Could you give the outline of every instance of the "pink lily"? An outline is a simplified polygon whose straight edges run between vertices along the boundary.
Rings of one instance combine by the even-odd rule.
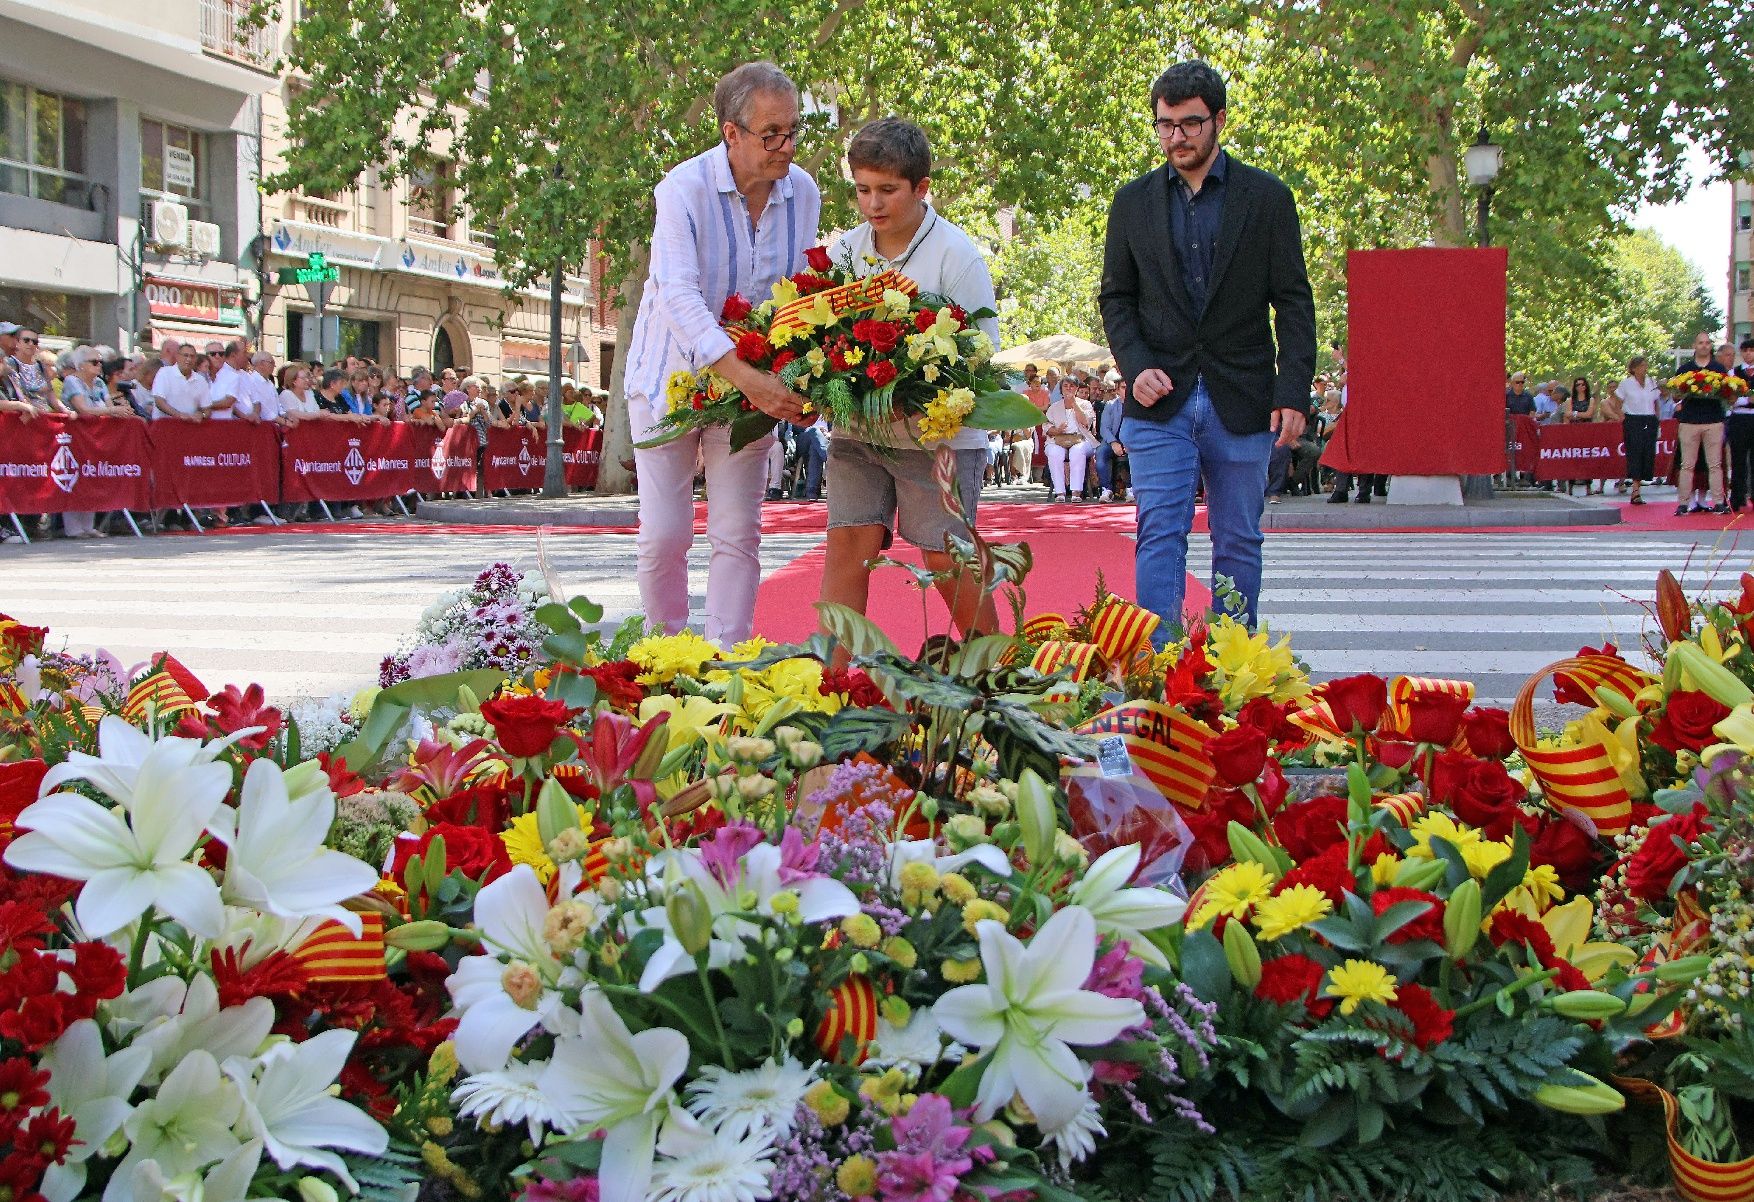
[[[655,783],[649,779],[629,779],[651,738],[668,719],[669,713],[659,713],[640,726],[617,712],[607,710],[597,713],[588,742],[580,740],[580,761],[589,778],[604,797],[618,786],[625,784],[632,788],[642,813],[657,800]]]
[[[442,741],[422,739],[412,757],[410,766],[400,770],[390,783],[391,788],[418,798],[424,793],[424,800],[433,801],[447,797],[463,789],[482,766],[483,754],[492,747],[486,740],[476,739],[456,748]]]

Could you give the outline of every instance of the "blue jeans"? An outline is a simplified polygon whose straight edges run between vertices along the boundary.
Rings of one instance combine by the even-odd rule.
[[[1112,446],[1107,442],[1099,442],[1094,453],[1094,463],[1101,488],[1106,492],[1112,492],[1114,487],[1116,458]]]
[[[796,431],[798,454],[802,457],[804,472],[803,484],[805,497],[817,500],[821,495],[822,477],[828,454],[828,437],[820,422]]]
[[[1253,626],[1261,583],[1261,518],[1264,506],[1267,466],[1276,437],[1271,431],[1239,436],[1228,431],[1214,411],[1205,384],[1200,380],[1182,408],[1166,422],[1124,419],[1120,439],[1128,449],[1137,511],[1136,587],[1140,604],[1165,619],[1152,638],[1160,649],[1184,622],[1187,547],[1198,484],[1204,476],[1213,556],[1214,594],[1218,577],[1227,577],[1241,596],[1246,620]]]

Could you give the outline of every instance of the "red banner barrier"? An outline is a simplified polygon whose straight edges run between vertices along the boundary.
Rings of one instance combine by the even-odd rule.
[[[596,488],[602,441],[602,427],[581,428],[568,426],[563,432],[563,453],[565,460],[565,480],[569,487],[592,490]]]
[[[490,428],[482,465],[483,487],[490,492],[506,489],[539,489],[545,480],[546,432],[543,427],[523,426],[514,428]],[[563,454],[565,434],[571,431],[563,431]]]
[[[1534,474],[1539,481],[1624,479],[1626,464],[1623,425],[1615,421],[1541,426],[1526,414],[1516,417],[1515,451],[1517,471]],[[1672,420],[1661,422],[1655,452],[1655,479],[1666,479],[1670,475],[1677,446],[1677,424]]]
[[[280,492],[279,437],[275,426],[239,421],[210,421],[206,422],[158,421],[148,427],[152,472],[151,496],[153,509],[192,507],[215,508],[278,501]]]
[[[27,514],[150,509],[151,456],[145,422],[126,418],[89,418],[72,421],[41,416],[27,422],[11,414],[0,416],[0,512]]]
[[[282,432],[281,489],[285,501],[353,501],[382,499],[414,491],[471,490],[475,483],[475,434],[466,426],[453,427],[441,437],[435,428],[411,423],[363,424],[334,421],[307,421]]]

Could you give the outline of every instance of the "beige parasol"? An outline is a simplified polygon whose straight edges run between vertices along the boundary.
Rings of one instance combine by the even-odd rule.
[[[1113,356],[1105,347],[1077,336],[1063,333],[1049,336],[1015,347],[1004,350],[994,356],[992,362],[999,366],[1020,367],[1032,361],[1052,361],[1063,366],[1078,365],[1094,365],[1113,361]]]

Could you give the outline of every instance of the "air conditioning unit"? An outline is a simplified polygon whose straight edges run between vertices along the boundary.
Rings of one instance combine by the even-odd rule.
[[[197,254],[207,258],[219,258],[221,251],[221,229],[216,223],[190,220],[187,224],[189,245]]]
[[[156,245],[162,247],[182,247],[188,245],[189,233],[188,209],[183,205],[172,201],[159,200],[152,202],[150,240]]]

